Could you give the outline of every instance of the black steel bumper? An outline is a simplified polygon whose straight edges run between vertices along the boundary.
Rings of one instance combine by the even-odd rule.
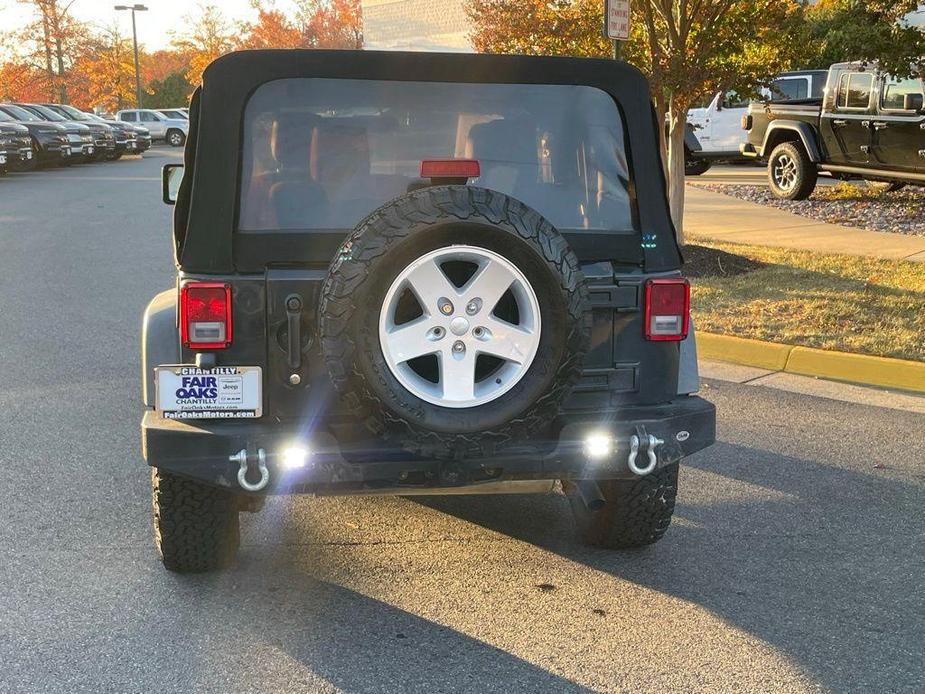
[[[280,423],[269,420],[183,421],[165,419],[153,411],[146,411],[142,423],[142,449],[149,465],[210,484],[240,490],[237,477],[241,465],[228,457],[247,449],[251,468],[247,480],[254,480],[259,449],[263,449],[271,480],[262,492],[271,494],[313,492],[346,494],[382,490],[458,487],[508,480],[633,478],[627,463],[632,436],[643,431],[665,442],[656,447],[657,467],[668,465],[712,444],[715,439],[715,407],[697,396],[686,396],[662,405],[629,407],[607,414],[564,415],[557,424],[558,441],[531,440],[489,458],[458,460],[437,460],[418,458],[409,453],[363,450],[339,443],[329,431],[319,428],[308,434],[298,422]],[[591,433],[605,433],[612,438],[612,452],[592,461],[585,452],[585,439]],[[296,470],[284,469],[282,451],[296,443],[311,451],[305,466]],[[367,441],[366,447],[382,445]]]

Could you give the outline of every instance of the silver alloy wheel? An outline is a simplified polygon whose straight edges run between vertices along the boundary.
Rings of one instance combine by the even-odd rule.
[[[496,399],[513,387],[527,372],[537,352],[541,331],[539,303],[532,287],[522,272],[507,259],[487,249],[465,245],[454,245],[430,252],[415,260],[399,274],[387,291],[380,311],[379,328],[380,346],[392,374],[412,394],[432,404],[452,408],[474,407]],[[450,280],[443,268],[447,263],[473,267],[473,273],[460,288]],[[420,315],[410,320],[396,324],[397,315],[409,291],[420,308]],[[414,361],[431,355],[436,357],[436,381],[424,376]],[[512,299],[516,323],[494,314],[503,298],[510,316]],[[492,358],[490,372],[483,374],[485,363],[478,363],[481,356]]]
[[[182,133],[175,131],[171,131],[169,138],[169,143],[173,146],[180,146],[182,138]]]
[[[796,164],[790,156],[786,154],[782,154],[775,160],[772,172],[776,185],[781,189],[785,191],[789,191],[796,185],[797,177],[797,169]]]

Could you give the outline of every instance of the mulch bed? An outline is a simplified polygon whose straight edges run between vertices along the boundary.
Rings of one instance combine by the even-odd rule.
[[[765,267],[764,263],[717,249],[691,244],[687,244],[682,249],[684,260],[683,272],[685,276],[693,278],[702,277],[730,277],[744,274]]]
[[[800,201],[779,200],[771,195],[766,186],[723,184],[693,183],[697,187],[751,202],[770,206],[823,222],[872,230],[910,235],[925,235],[925,188],[908,187],[896,192],[882,193],[843,183],[833,186],[819,186],[808,200]]]

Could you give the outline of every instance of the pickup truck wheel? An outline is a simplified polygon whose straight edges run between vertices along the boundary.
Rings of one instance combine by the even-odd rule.
[[[564,479],[563,486],[570,503],[579,535],[586,544],[611,549],[629,549],[638,548],[657,542],[667,531],[673,514],[677,491],[679,465],[675,463],[664,467],[648,475],[634,479],[601,480],[597,481],[606,504],[598,511],[589,511],[574,486]]]
[[[776,146],[772,152],[768,164],[768,174],[770,190],[776,198],[790,200],[802,200],[808,198],[814,190],[818,176],[818,172],[814,163],[810,161],[808,156],[800,145],[792,142],[785,142]]]
[[[701,175],[711,168],[711,164],[708,160],[685,157],[685,175],[690,176],[696,176]]]
[[[340,247],[323,286],[320,313],[321,345],[328,371],[346,406],[359,413],[369,429],[414,453],[442,458],[489,455],[508,442],[526,440],[551,423],[579,375],[590,334],[590,313],[586,286],[577,259],[562,236],[540,214],[513,198],[494,191],[462,185],[423,188],[396,199],[369,215]]]
[[[155,544],[164,565],[170,571],[181,573],[206,572],[225,567],[234,559],[239,543],[238,506],[234,495],[222,489],[208,486],[152,468],[152,496]]]
[[[167,131],[165,139],[168,144],[174,147],[179,147],[184,145],[186,138],[182,131],[175,129],[171,129]]]

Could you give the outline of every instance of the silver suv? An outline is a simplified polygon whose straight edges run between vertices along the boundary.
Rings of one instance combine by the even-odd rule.
[[[189,132],[189,120],[169,118],[162,113],[149,109],[118,110],[115,119],[147,128],[150,132],[152,139],[157,140],[163,140],[171,146],[179,147],[184,145]]]

